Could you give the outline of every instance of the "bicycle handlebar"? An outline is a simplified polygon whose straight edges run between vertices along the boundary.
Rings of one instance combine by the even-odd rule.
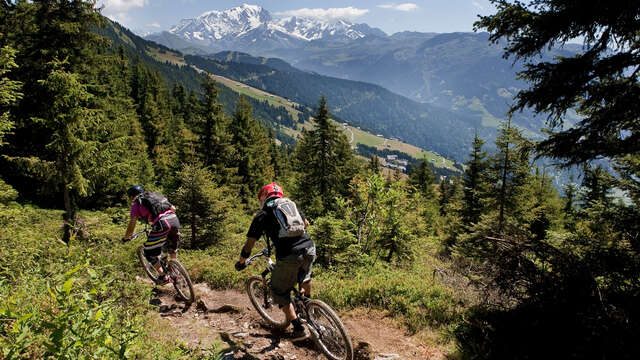
[[[130,240],[134,240],[137,239],[138,236],[143,233],[143,232],[148,234],[148,226],[145,227],[145,228],[133,234],[130,238]]]
[[[257,254],[252,256],[245,261],[245,265],[249,265],[258,258],[264,256],[269,256],[269,252],[268,249],[264,249],[264,250]]]

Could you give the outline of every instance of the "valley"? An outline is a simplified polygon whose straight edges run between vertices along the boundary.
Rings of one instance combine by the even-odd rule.
[[[361,144],[369,146],[373,146],[380,150],[398,151],[406,154],[416,159],[420,159],[424,158],[436,168],[445,168],[458,173],[460,170],[454,166],[455,162],[435,153],[395,139],[388,139],[380,135],[375,135],[369,132],[363,130],[358,127],[349,125],[344,122],[343,126],[351,143],[354,148]],[[235,80],[222,76],[209,73],[210,76],[217,82],[227,87],[237,93],[257,100],[262,102],[266,101],[272,106],[285,108],[294,119],[297,119],[300,114],[299,109],[301,105],[285,98],[265,91]],[[302,128],[310,129],[312,125],[310,120],[308,119],[302,123],[298,123],[295,128],[284,126],[281,127],[286,134],[294,138],[298,138]],[[173,59],[180,59],[180,53],[173,53]],[[190,65],[200,73],[205,71],[193,65]],[[177,64],[183,63],[184,60],[176,61]],[[159,60],[168,56],[163,57],[158,57]]]

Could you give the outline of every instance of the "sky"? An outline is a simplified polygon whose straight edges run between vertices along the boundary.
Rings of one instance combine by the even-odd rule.
[[[417,0],[409,2],[401,1],[396,2],[383,0],[354,0],[350,1],[338,0],[315,1],[307,0],[248,0],[242,1],[220,0],[98,0],[98,5],[104,7],[102,13],[112,19],[117,21],[138,34],[145,34],[167,30],[182,19],[195,17],[209,10],[224,10],[244,4],[259,5],[269,11],[274,17],[292,15],[303,15],[324,18],[341,18],[356,23],[366,23],[371,26],[379,28],[390,35],[397,32],[406,31],[431,32],[473,32],[473,23],[478,19],[478,15],[488,15],[496,11],[487,0]]]

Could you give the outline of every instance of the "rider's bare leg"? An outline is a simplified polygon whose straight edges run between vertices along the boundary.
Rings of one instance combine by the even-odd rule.
[[[304,295],[308,297],[310,297],[311,291],[311,279],[310,279],[302,283],[301,284],[301,288],[300,292]]]
[[[294,321],[297,317],[293,306],[290,302],[288,305],[282,307],[282,311],[284,312],[286,318],[290,323],[293,319]]]

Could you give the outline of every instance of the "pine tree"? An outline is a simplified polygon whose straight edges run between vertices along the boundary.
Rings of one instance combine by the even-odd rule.
[[[235,171],[233,167],[232,160],[234,156],[234,149],[232,145],[232,135],[229,131],[229,118],[224,114],[222,105],[218,101],[218,91],[214,80],[210,77],[205,77],[202,84],[204,91],[203,99],[201,100],[200,113],[195,119],[195,133],[199,136],[197,151],[205,166],[210,167],[214,175],[217,182],[224,185],[228,185],[232,183],[232,178]]]
[[[488,163],[486,159],[486,151],[482,150],[483,142],[476,134],[474,138],[473,149],[469,157],[463,178],[464,190],[464,206],[462,210],[463,222],[469,226],[479,222],[481,213],[483,212],[483,197],[486,195],[487,189],[486,179],[487,175]]]
[[[297,198],[310,216],[316,216],[335,210],[335,197],[340,196],[347,196],[349,183],[358,171],[358,167],[344,132],[338,129],[337,125],[331,121],[325,98],[321,97],[315,117],[313,121],[314,127],[311,131],[304,131],[295,151],[295,159],[297,168],[300,173],[296,189]]]
[[[228,188],[217,184],[214,180],[212,174],[200,164],[196,163],[185,164],[178,176],[180,186],[171,199],[180,214],[181,221],[189,230],[188,236],[191,249],[202,249],[218,243],[225,234],[226,222],[231,212],[230,201],[227,197]]]
[[[524,2],[509,0],[493,0],[499,10],[496,14],[482,17],[474,26],[488,30],[491,42],[500,43],[506,39],[505,55],[524,61],[525,67],[518,75],[531,84],[530,88],[522,90],[517,94],[511,113],[529,108],[547,116],[549,124],[553,129],[548,138],[537,145],[537,150],[546,156],[558,159],[567,164],[579,164],[602,157],[612,158],[640,151],[638,136],[640,132],[640,108],[637,101],[640,90],[640,71],[635,71],[640,65],[640,60],[637,55],[640,5],[637,1],[619,1],[605,6],[601,3],[557,0],[534,2],[535,6],[530,6]],[[550,57],[541,61],[540,54],[550,48],[559,48],[573,39],[583,39],[583,49],[573,56]],[[565,115],[574,109],[580,114],[581,120],[572,126],[562,127]]]
[[[8,46],[0,49],[0,146],[5,144],[3,141],[4,137],[14,126],[13,122],[10,119],[8,109],[24,96],[20,91],[21,86],[21,82],[12,80],[6,77],[11,70],[18,67],[15,61],[15,50]]]
[[[377,174],[381,173],[382,169],[378,156],[374,154],[370,159],[368,166],[368,168],[372,173]]]
[[[51,141],[47,146],[49,153],[54,160],[50,163],[44,159],[39,159],[40,164],[52,172],[53,182],[63,193],[65,213],[64,242],[70,241],[72,226],[76,219],[77,203],[77,197],[87,195],[88,181],[83,166],[91,152],[93,144],[86,141],[87,131],[95,120],[91,110],[87,106],[92,96],[87,91],[87,85],[82,83],[78,74],[68,72],[63,69],[64,63],[57,63],[47,78],[41,82],[44,88],[49,90],[49,98],[53,100],[50,108],[43,121],[53,131]]]
[[[101,60],[86,77],[88,84],[100,84],[91,88],[93,102],[91,106],[95,111],[96,120],[87,138],[96,145],[89,162],[85,164],[89,179],[88,197],[83,201],[94,206],[109,206],[120,202],[123,191],[132,184],[140,184],[151,185],[155,180],[153,165],[148,156],[147,148],[132,98],[128,95],[131,93],[130,82],[131,73],[129,60],[121,50],[116,54],[106,51],[96,54]],[[118,72],[121,76],[112,76]]]
[[[269,144],[269,138],[265,135],[266,131],[261,124],[256,121],[251,115],[252,110],[250,105],[244,96],[240,96],[233,114],[230,129],[232,136],[232,142],[235,149],[234,154],[234,163],[237,167],[237,174],[239,178],[239,194],[244,204],[248,204],[250,200],[254,198],[261,186],[273,180],[273,170],[269,156],[270,147]]]
[[[272,127],[268,128],[269,149],[269,153],[270,163],[273,169],[274,174],[273,179],[277,181],[283,179],[287,165],[288,157],[283,157],[282,152],[278,149],[277,140],[275,137]]]
[[[432,171],[426,158],[422,158],[417,167],[412,168],[409,177],[409,184],[413,186],[419,194],[421,194],[424,199],[430,200],[436,198],[434,187],[435,176]]]
[[[607,208],[611,203],[610,193],[612,189],[612,180],[608,173],[600,166],[590,167],[592,166],[584,166],[584,175],[582,185],[584,192],[582,197],[583,207],[588,208],[597,203],[601,204]]]
[[[530,160],[530,153],[528,150],[526,141],[522,136],[519,130],[511,126],[510,120],[503,124],[496,140],[496,145],[497,151],[495,155],[491,160],[489,171],[489,180],[493,185],[490,189],[491,202],[494,207],[498,209],[497,230],[500,234],[504,228],[506,215],[518,216],[519,203],[518,200],[519,188],[526,183],[527,178],[531,171]]]
[[[3,140],[5,135],[13,129],[14,125],[10,118],[9,108],[15,104],[23,95],[20,91],[21,83],[17,81],[11,80],[5,76],[13,69],[17,67],[15,60],[15,50],[8,46],[0,49],[0,148],[5,144]],[[0,203],[6,203],[16,199],[18,194],[10,185],[6,184],[2,178],[0,178]]]

